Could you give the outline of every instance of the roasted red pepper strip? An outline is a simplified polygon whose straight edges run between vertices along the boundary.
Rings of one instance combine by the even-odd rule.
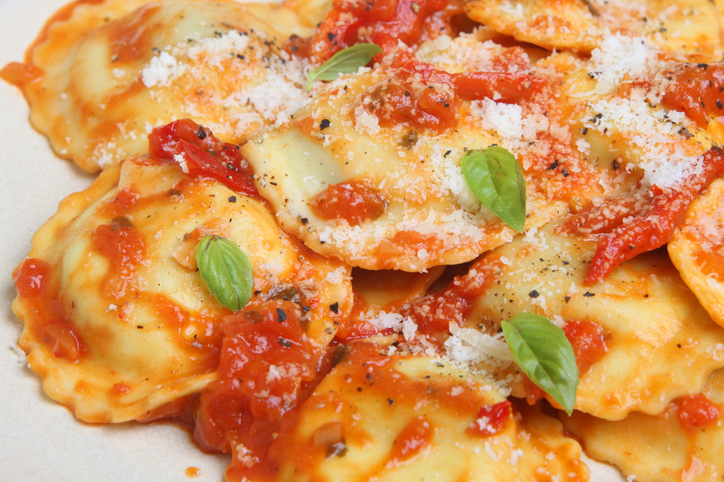
[[[181,119],[153,130],[149,137],[149,156],[159,159],[174,161],[177,155],[183,156],[190,176],[205,177],[221,181],[228,187],[238,193],[250,196],[259,196],[252,179],[253,173],[252,168],[239,152],[239,147],[233,144],[223,142],[214,136],[210,130],[199,125],[189,119]]]
[[[329,59],[334,53],[358,43],[376,43],[386,52],[395,48],[400,40],[410,47],[427,38],[432,38],[435,32],[445,31],[445,24],[452,13],[463,13],[461,6],[454,12],[443,12],[449,4],[448,0],[335,0],[331,10],[324,19],[311,40],[308,53],[313,62],[320,64]],[[428,30],[425,25],[437,22],[442,24]],[[382,54],[378,54],[377,60],[381,59]]]
[[[611,232],[599,238],[598,245],[584,284],[590,285],[602,280],[618,266],[639,254],[653,250],[666,244],[675,229],[680,223],[688,207],[698,193],[704,189],[715,179],[724,174],[724,154],[720,148],[712,148],[704,154],[703,171],[682,182],[680,188],[663,190],[654,185],[652,190],[653,198],[647,210],[628,223],[619,225]]]

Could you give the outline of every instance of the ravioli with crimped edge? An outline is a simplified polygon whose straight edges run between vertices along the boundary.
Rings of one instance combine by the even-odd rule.
[[[277,480],[361,481],[372,480],[388,481],[425,479],[431,476],[443,481],[553,480],[567,481],[588,480],[588,468],[582,463],[579,444],[565,436],[558,422],[524,406],[520,408],[506,399],[483,377],[439,358],[420,356],[388,357],[383,346],[357,342],[345,347],[336,366],[301,407],[300,415],[290,434],[275,441],[269,454],[294,454],[279,461]],[[236,451],[230,470],[244,463],[244,454]]]
[[[559,84],[556,59],[546,65],[545,76],[536,74],[524,50],[476,43],[474,36],[455,39],[439,37],[418,56],[406,48],[399,48],[374,69],[338,79],[318,91],[310,103],[296,113],[292,121],[277,129],[259,134],[241,148],[245,157],[254,168],[259,192],[272,203],[282,228],[303,240],[314,251],[366,269],[395,269],[418,272],[439,264],[455,264],[472,260],[481,253],[511,240],[515,232],[476,199],[460,171],[460,159],[467,150],[484,148],[499,144],[518,154],[527,180],[528,229],[567,214],[569,199],[576,195],[587,198],[599,191],[596,171],[579,162],[581,157],[570,135],[555,139],[548,131],[565,122],[566,112],[551,100]],[[550,150],[569,155],[572,177],[547,180],[549,164],[542,159]],[[475,62],[454,61],[456,52],[464,52],[471,46]],[[507,116],[511,117],[502,127],[495,122]],[[438,58],[441,49],[447,49],[449,57]],[[435,67],[447,64],[448,71]]]
[[[661,412],[674,398],[699,393],[708,374],[724,365],[724,358],[715,355],[724,344],[724,332],[714,323],[682,280],[664,252],[660,250],[630,260],[611,273],[603,284],[584,285],[589,263],[596,250],[595,240],[567,234],[558,222],[532,231],[487,254],[470,268],[470,272],[435,297],[433,302],[413,304],[408,313],[419,320],[420,331],[447,333],[450,323],[454,336],[444,342],[451,349],[460,344],[471,346],[482,336],[466,332],[474,329],[489,337],[497,334],[501,322],[523,312],[534,313],[560,323],[573,346],[580,374],[575,409],[604,419],[619,420],[633,411],[655,414]],[[527,396],[531,402],[546,394],[526,380],[513,378],[511,385],[514,396]],[[498,363],[497,373],[487,365],[481,367],[499,379],[515,374]],[[430,310],[425,306],[436,306],[439,310]]]
[[[608,36],[619,33],[632,36],[647,37],[668,51],[701,55],[711,60],[721,58],[722,46],[718,23],[711,21],[717,16],[713,2],[702,0],[684,0],[668,2],[647,1],[635,2],[620,2],[589,0],[527,0],[514,2],[507,0],[482,0],[469,2],[465,7],[469,17],[499,32],[512,36],[521,42],[528,42],[550,49],[569,49],[587,54],[595,48]]]
[[[627,476],[635,476],[638,481],[691,481],[714,482],[720,480],[724,467],[720,454],[724,448],[724,430],[722,424],[722,416],[724,408],[724,370],[717,370],[709,376],[702,392],[673,401],[660,414],[652,415],[633,413],[622,420],[613,422],[595,418],[583,413],[575,413],[570,417],[560,416],[566,428],[582,440],[589,454],[599,460],[615,464]]]
[[[247,253],[253,268],[254,293],[247,310],[283,299],[305,324],[305,334],[317,347],[324,347],[334,336],[336,323],[353,307],[349,267],[317,256],[282,233],[263,202],[193,169],[192,159],[180,166],[160,152],[158,157],[131,158],[105,171],[88,190],[72,195],[60,204],[59,211],[35,235],[31,252],[14,273],[18,294],[12,309],[26,324],[19,344],[27,353],[30,366],[42,376],[46,393],[71,408],[79,419],[94,422],[116,422],[179,414],[185,409],[183,403],[215,380],[225,330],[223,321],[232,313],[214,300],[196,268],[195,247],[204,235],[217,235],[233,240]],[[183,134],[169,133],[170,126],[156,132],[159,141],[168,143],[173,134],[178,144]],[[186,122],[192,143],[200,126]],[[207,148],[212,135],[207,131]]]
[[[48,136],[58,156],[72,160],[85,170],[91,172],[111,166],[127,157],[146,154],[146,136],[153,128],[180,118],[190,118],[209,127],[230,142],[241,143],[262,126],[276,121],[277,117],[306,99],[307,94],[303,89],[305,61],[291,58],[279,48],[291,33],[308,34],[291,10],[274,4],[244,5],[228,1],[171,0],[160,2],[116,2],[108,0],[96,5],[77,3],[67,7],[67,14],[54,17],[26,55],[26,63],[9,65],[3,72],[3,77],[21,86],[31,108],[31,122],[36,129]]]

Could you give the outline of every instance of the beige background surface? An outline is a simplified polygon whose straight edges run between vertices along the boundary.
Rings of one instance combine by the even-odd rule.
[[[186,432],[170,424],[143,425],[95,426],[80,423],[64,408],[56,404],[43,393],[39,378],[27,368],[23,356],[13,347],[22,329],[10,306],[15,293],[10,273],[29,251],[32,234],[54,213],[60,200],[68,194],[87,188],[93,178],[71,164],[54,156],[45,138],[29,126],[27,105],[17,89],[0,80],[0,226],[2,230],[0,237],[0,482],[67,481],[81,482],[174,481],[222,481],[227,457],[202,454],[194,445]],[[0,0],[0,67],[11,61],[22,61],[25,50],[44,23],[67,0]],[[596,464],[594,481],[622,480],[616,471]],[[185,474],[187,467],[201,468],[201,476],[190,480]]]

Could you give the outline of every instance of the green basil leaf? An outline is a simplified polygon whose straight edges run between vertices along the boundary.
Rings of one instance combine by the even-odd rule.
[[[530,380],[552,397],[570,415],[575,404],[579,375],[573,348],[562,329],[543,317],[529,313],[522,313],[501,324],[505,338],[517,364]]]
[[[332,81],[337,79],[341,74],[354,73],[360,68],[368,64],[376,54],[382,52],[382,48],[375,44],[371,43],[362,43],[347,48],[336,53],[319,67],[311,70],[307,76],[307,83],[306,87],[309,91],[314,80]]]
[[[521,167],[514,155],[504,148],[497,146],[493,146],[483,150],[471,150],[464,155],[461,161],[462,171],[468,185],[479,200],[510,227],[519,232],[523,232],[526,214],[526,186]]]
[[[252,268],[246,254],[234,242],[219,236],[204,236],[197,245],[196,252],[196,260],[202,278],[209,290],[222,305],[234,311],[238,310],[247,304],[251,296],[253,285]]]

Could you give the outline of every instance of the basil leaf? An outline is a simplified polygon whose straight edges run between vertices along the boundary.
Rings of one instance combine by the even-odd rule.
[[[526,214],[526,186],[521,167],[514,155],[504,148],[497,146],[493,146],[483,150],[471,150],[464,155],[461,161],[462,171],[468,185],[479,200],[509,226],[518,232],[523,232]]]
[[[251,296],[253,285],[252,268],[246,255],[234,242],[219,236],[206,236],[197,244],[196,253],[196,260],[202,278],[209,290],[222,305],[235,312],[247,304]]]
[[[575,403],[579,374],[573,349],[563,330],[545,318],[529,313],[522,313],[502,323],[502,327],[504,335],[515,361],[528,378],[560,404],[569,416],[572,412]]]
[[[306,89],[309,91],[314,80],[332,81],[337,79],[341,74],[352,73],[356,72],[360,67],[367,65],[376,54],[382,52],[382,48],[375,44],[371,43],[362,43],[347,48],[336,53],[318,68],[314,68],[308,73]]]

